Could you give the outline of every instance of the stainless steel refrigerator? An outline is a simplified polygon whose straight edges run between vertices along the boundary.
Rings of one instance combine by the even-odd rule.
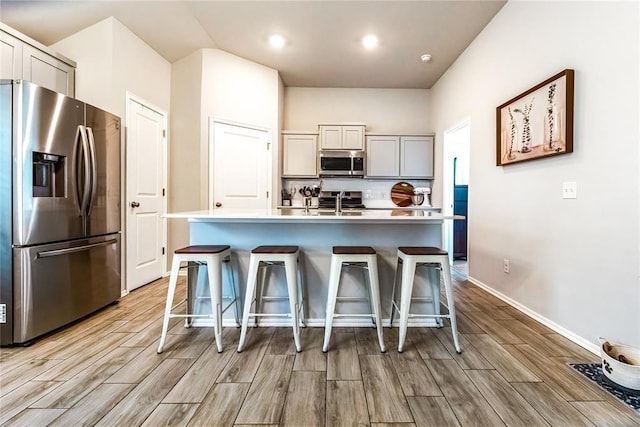
[[[117,300],[121,291],[120,133],[121,125],[120,118],[87,104],[22,80],[1,80],[0,85],[0,345],[30,342],[35,338],[91,313]]]

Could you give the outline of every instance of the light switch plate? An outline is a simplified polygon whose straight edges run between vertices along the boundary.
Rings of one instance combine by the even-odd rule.
[[[577,183],[574,181],[570,181],[568,182],[563,182],[562,189],[562,195],[563,199],[576,199],[577,197]]]

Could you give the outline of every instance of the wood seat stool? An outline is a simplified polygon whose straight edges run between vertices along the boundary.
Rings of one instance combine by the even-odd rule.
[[[332,251],[329,285],[326,310],[325,333],[323,348],[323,353],[328,351],[333,321],[337,317],[371,317],[374,325],[377,329],[378,339],[381,352],[386,352],[383,337],[383,331],[381,317],[380,295],[378,274],[377,255],[374,248],[366,246],[333,246]],[[369,294],[368,300],[372,311],[367,314],[357,314],[335,313],[336,303],[342,300],[355,301],[362,300],[362,298],[352,297],[338,297],[339,286],[343,267],[362,267]]]
[[[448,255],[447,251],[434,247],[399,247],[397,253],[397,264],[390,310],[390,322],[392,326],[395,311],[398,311],[400,316],[398,352],[402,353],[407,330],[409,317],[418,317],[435,318],[438,325],[442,325],[442,319],[446,318],[450,320],[454,344],[457,353],[461,353],[457,330],[455,309]],[[434,307],[434,314],[409,314],[413,291],[416,268],[425,267],[429,269],[429,279]],[[448,314],[440,314],[440,283],[438,269],[442,272],[447,302]],[[400,282],[400,308],[396,302],[396,289]]]
[[[243,350],[250,316],[254,318],[256,322],[259,317],[272,317],[283,316],[292,318],[292,324],[294,340],[297,352],[301,352],[300,333],[300,326],[304,324],[304,298],[301,273],[299,263],[299,246],[258,246],[251,251],[243,311],[241,333],[237,350],[239,353]],[[285,267],[288,297],[267,296],[263,295],[266,275],[266,269],[275,266]],[[289,313],[261,313],[263,300],[279,300],[288,298],[289,304]],[[259,273],[265,273],[260,275],[262,280],[258,280]],[[250,311],[253,304],[255,306],[254,311]]]
[[[229,245],[198,245],[181,248],[174,252],[172,267],[167,295],[162,331],[157,353],[162,353],[166,338],[170,318],[185,318],[185,326],[190,326],[189,320],[198,317],[213,318],[215,339],[218,352],[222,352],[222,315],[229,307],[235,303],[236,323],[238,323],[239,304],[231,261],[231,251]],[[173,303],[181,262],[194,263],[207,266],[209,294],[212,310],[212,314],[199,314],[189,313],[189,308],[191,304],[187,301],[185,314],[176,314],[172,313],[178,304],[173,307]],[[223,263],[226,267],[233,296],[222,298],[222,267]],[[226,307],[222,306],[225,299],[231,301]],[[190,298],[187,290],[187,300]]]

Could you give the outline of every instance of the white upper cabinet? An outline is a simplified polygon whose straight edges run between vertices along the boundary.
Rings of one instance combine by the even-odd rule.
[[[367,155],[366,174],[371,177],[396,177],[400,176],[399,145],[400,138],[396,136],[366,136],[366,151]]]
[[[367,135],[366,140],[367,165],[366,176],[373,178],[385,178],[389,177],[414,178],[418,179],[433,178],[434,164],[434,136],[401,136],[379,135]]]
[[[64,62],[28,45],[25,44],[23,48],[23,79],[52,90],[72,97],[74,96],[74,82],[75,72],[74,68]]]
[[[0,23],[0,79],[20,79],[29,81],[38,85],[72,97],[75,96],[75,65],[70,61],[63,61],[64,57],[54,52],[5,25]]]
[[[0,31],[0,79],[14,79],[18,76],[22,76],[22,53],[23,43],[18,39],[4,32]]]
[[[400,138],[400,175],[403,177],[428,178],[433,178],[434,174],[434,136],[404,136]]]
[[[320,148],[323,150],[364,150],[364,139],[365,125],[319,125],[320,139]]]
[[[318,177],[317,166],[317,134],[283,134],[283,177]]]

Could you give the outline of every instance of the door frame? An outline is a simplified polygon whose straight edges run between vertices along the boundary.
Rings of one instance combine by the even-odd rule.
[[[126,202],[128,198],[127,190],[128,168],[127,147],[129,126],[126,120],[129,116],[132,102],[142,106],[164,116],[165,121],[166,135],[162,149],[163,153],[162,178],[162,183],[165,193],[162,202],[162,211],[161,222],[162,234],[161,245],[166,249],[162,255],[162,278],[170,275],[167,269],[168,247],[167,242],[168,236],[166,215],[168,203],[168,153],[169,137],[170,133],[169,128],[169,113],[163,109],[129,91],[126,91],[125,126],[124,137],[122,147],[124,167],[124,179],[122,179],[122,222],[125,225],[123,230],[122,255],[122,267],[124,271],[123,275],[125,283],[123,291],[123,296],[129,293],[129,274],[127,259],[127,215]]]
[[[273,153],[275,148],[273,142],[271,129],[262,126],[250,124],[224,119],[218,118],[211,116],[208,121],[208,180],[207,196],[206,197],[208,210],[214,210],[214,196],[213,192],[214,186],[214,178],[215,174],[214,167],[215,139],[215,134],[214,130],[215,124],[229,125],[239,127],[265,132],[269,140],[270,147],[267,164],[267,185],[269,196],[268,205],[271,206],[274,195],[273,190]]]
[[[454,142],[450,139],[452,135],[465,127],[469,128],[469,156],[470,158],[471,121],[469,116],[448,129],[444,131],[443,138],[443,196],[442,213],[446,216],[453,216],[453,194],[454,190],[453,169],[453,156],[451,144]],[[449,263],[453,266],[453,221],[445,221],[443,225],[443,237],[445,250],[447,250],[449,258]],[[467,262],[469,262],[469,237],[467,234]]]

